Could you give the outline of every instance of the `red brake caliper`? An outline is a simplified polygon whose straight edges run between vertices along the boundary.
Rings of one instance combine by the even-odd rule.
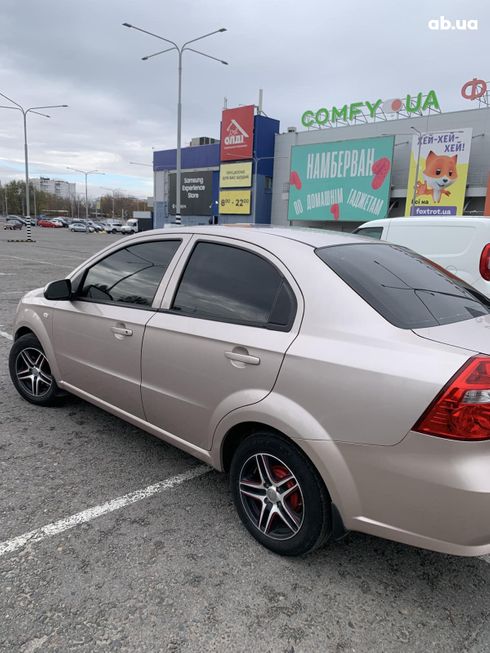
[[[289,495],[288,499],[292,509],[296,512],[300,511],[302,507],[301,495],[297,489],[296,491]],[[272,465],[271,470],[274,475],[279,481],[285,478],[290,475],[290,472],[284,467],[280,465]],[[286,483],[286,489],[292,488],[295,484],[295,480],[291,480]]]

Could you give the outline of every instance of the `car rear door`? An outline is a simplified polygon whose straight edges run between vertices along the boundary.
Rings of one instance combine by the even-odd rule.
[[[154,314],[155,307],[160,304],[164,287],[170,277],[173,260],[189,238],[175,235],[167,238],[153,239],[119,248],[88,267],[83,273],[77,293],[72,301],[59,301],[55,307],[53,319],[53,337],[62,384],[70,390],[85,393],[143,419],[140,390],[141,374],[141,350],[145,325]]]
[[[209,450],[216,425],[223,416],[238,407],[260,401],[272,390],[287,349],[297,336],[303,312],[302,296],[296,283],[285,266],[271,254],[263,249],[234,239],[208,236],[195,236],[193,243],[177,266],[164,298],[161,310],[155,313],[147,323],[142,352],[142,397],[146,419],[157,427],[202,449]]]

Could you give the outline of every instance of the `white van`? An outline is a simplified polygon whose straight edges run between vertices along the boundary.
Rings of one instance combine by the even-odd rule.
[[[138,220],[134,218],[132,218],[127,220],[125,225],[122,226],[120,230],[122,234],[133,234],[137,233],[139,229],[138,226]]]
[[[448,218],[427,218],[423,217],[389,218],[370,221],[357,228],[354,233],[403,245],[432,260],[473,286],[490,298],[490,217],[468,217],[456,216]]]

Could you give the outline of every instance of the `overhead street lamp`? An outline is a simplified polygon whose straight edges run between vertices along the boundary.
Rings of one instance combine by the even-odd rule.
[[[85,207],[86,219],[87,221],[89,216],[88,209],[88,199],[87,178],[89,175],[94,174],[104,175],[106,173],[95,170],[86,171],[67,166],[67,169],[77,172],[85,176]]]
[[[147,167],[153,168],[153,165],[151,164],[139,162],[129,161],[130,166],[131,165],[135,165]]]
[[[4,98],[16,106],[8,106],[0,105],[0,108],[4,109],[19,110],[23,115],[24,137],[25,174],[25,217],[27,221],[27,241],[31,240],[30,200],[29,183],[28,150],[27,127],[27,113],[33,113],[47,118],[51,118],[48,114],[42,113],[38,110],[44,109],[59,108],[67,108],[68,104],[35,106],[33,107],[25,108],[1,92],[0,96]]]
[[[193,43],[215,34],[227,31],[226,28],[221,28],[186,42],[180,47],[173,41],[148,31],[127,23],[123,23],[123,26],[134,29],[141,32],[169,43],[172,47],[163,50],[146,56],[141,58],[144,61],[167,52],[174,50],[178,51],[178,94],[177,117],[177,141],[176,164],[176,213],[175,220],[177,224],[181,223],[181,155],[181,133],[182,111],[182,59],[183,53],[187,50],[211,59],[228,66],[228,62],[194,49],[188,46]]]

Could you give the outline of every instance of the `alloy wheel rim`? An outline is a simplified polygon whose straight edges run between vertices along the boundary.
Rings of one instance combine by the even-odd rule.
[[[287,540],[295,536],[301,529],[304,519],[305,508],[302,490],[298,480],[288,466],[277,457],[267,453],[257,453],[247,459],[241,469],[239,479],[239,490],[242,504],[249,518],[255,527],[263,534],[275,540]]]
[[[43,352],[33,347],[29,347],[20,351],[17,356],[15,366],[16,376],[19,383],[26,392],[33,397],[40,398],[46,395],[52,387],[53,381],[49,364]]]

